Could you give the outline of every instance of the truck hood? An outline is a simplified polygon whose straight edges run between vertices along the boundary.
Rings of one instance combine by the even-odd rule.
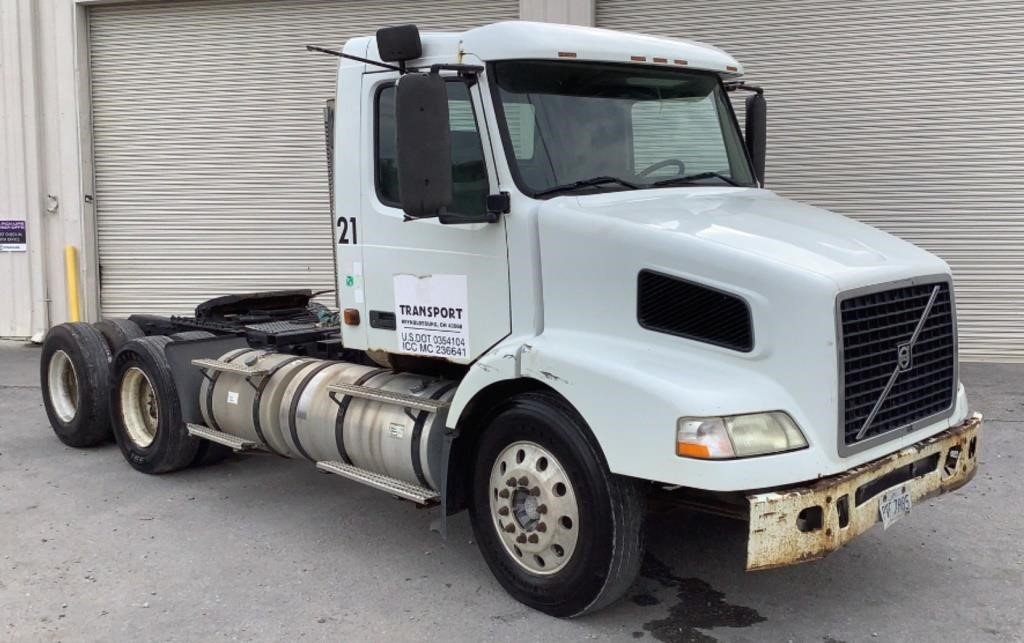
[[[838,295],[864,287],[887,289],[949,273],[943,261],[886,233],[822,209],[805,206],[757,188],[689,187],[558,197],[537,204],[536,219],[540,253],[542,331],[523,352],[523,372],[548,382],[578,407],[602,445],[613,472],[708,489],[713,477],[729,490],[776,486],[838,473],[901,448],[949,426],[945,419],[847,456],[840,455],[843,368],[839,351],[841,327]],[[663,436],[671,436],[679,418],[719,416],[779,410],[790,414],[808,440],[808,449],[736,461],[734,465],[680,460],[671,448],[661,447]],[[748,351],[734,350],[673,329],[671,318],[684,317],[712,326],[722,313],[716,297],[676,295],[661,287],[642,287],[644,270],[740,298],[748,309],[754,346]],[[641,302],[657,309],[658,327],[644,323]]]
[[[812,272],[835,281],[840,289],[923,274],[947,273],[949,268],[941,259],[888,233],[824,209],[798,203],[761,188],[703,187],[640,190],[552,199],[541,206],[541,219],[552,210],[566,207],[594,216],[594,224],[613,226],[618,222],[648,230],[653,234],[680,237],[680,241],[714,244],[770,262],[784,264],[791,269]]]

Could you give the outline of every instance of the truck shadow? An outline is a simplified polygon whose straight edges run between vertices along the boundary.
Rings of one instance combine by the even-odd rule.
[[[701,631],[724,627],[733,628],[748,627],[767,620],[753,608],[728,602],[725,594],[701,578],[688,575],[694,570],[688,568],[694,558],[720,560],[730,567],[741,565],[745,551],[746,524],[740,521],[683,510],[649,513],[647,528],[648,546],[640,577],[626,598],[637,606],[669,611],[665,616],[644,622],[642,629],[656,640],[669,642],[686,641],[709,642],[717,639]],[[686,575],[675,572],[674,566],[686,568]],[[714,578],[717,574],[707,575],[708,570],[703,570],[701,576]],[[639,630],[632,635],[640,639]],[[673,562],[673,566],[666,565],[665,560]]]

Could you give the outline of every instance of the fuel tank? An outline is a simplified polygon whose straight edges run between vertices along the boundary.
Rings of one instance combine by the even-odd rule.
[[[320,461],[341,461],[372,472],[440,491],[442,442],[444,435],[444,411],[425,411],[380,401],[333,392],[328,387],[333,384],[352,384],[387,392],[433,400],[451,401],[457,382],[340,361],[329,361],[250,349],[237,349],[219,357],[220,361],[243,364],[266,373],[257,377],[219,371],[202,383],[200,407],[209,427],[259,443],[278,455]]]

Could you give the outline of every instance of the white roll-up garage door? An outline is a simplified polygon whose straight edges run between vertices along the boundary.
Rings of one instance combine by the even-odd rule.
[[[338,48],[349,37],[372,34],[380,26],[416,22],[422,29],[457,30],[518,16],[518,0],[436,0],[416,3],[403,0],[354,0],[230,1],[105,4],[89,8],[90,67],[102,315],[113,316],[136,312],[187,313],[201,300],[226,293],[298,287],[333,288],[332,247],[322,110],[334,90],[337,58],[305,52],[306,43]]]
[[[786,196],[832,209],[877,226],[934,251],[949,262],[956,278],[962,359],[1024,362],[1024,161],[1024,96],[1013,77],[1024,65],[1024,3],[1010,0],[964,2],[872,0],[854,2],[699,0],[673,3],[631,0],[597,0],[597,26],[700,40],[726,49],[744,63],[748,79],[765,87],[769,105],[767,185]]]

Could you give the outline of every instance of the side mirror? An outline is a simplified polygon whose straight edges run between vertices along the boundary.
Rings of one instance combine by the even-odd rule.
[[[396,114],[397,158],[400,199],[403,211],[410,217],[421,218],[442,215],[451,204],[453,188],[447,92],[445,80],[439,74],[407,73],[399,79],[396,91]]]
[[[756,177],[760,184],[764,185],[766,153],[766,102],[763,94],[757,93],[747,97],[745,105],[745,142],[752,161]]]
[[[417,26],[412,24],[382,28],[376,32],[376,37],[379,57],[382,61],[403,63],[403,68],[406,61],[422,57],[422,44]]]

